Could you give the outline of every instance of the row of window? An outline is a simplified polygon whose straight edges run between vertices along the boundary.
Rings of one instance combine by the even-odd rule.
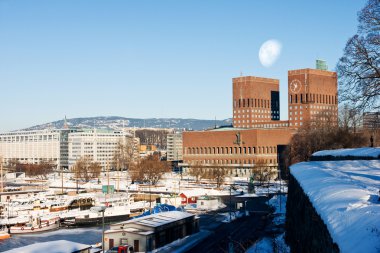
[[[290,103],[303,103],[312,102],[324,104],[336,104],[338,103],[337,96],[328,95],[320,94],[297,94],[293,95],[290,95],[289,100]]]
[[[248,113],[250,112],[255,113],[253,112],[258,113],[277,114],[280,112],[276,110],[260,109],[254,109],[250,110],[248,109],[246,110],[234,110],[234,115],[237,111],[237,113],[242,113],[240,112],[245,113],[245,112]]]
[[[277,153],[277,149],[275,146],[257,147],[238,147],[234,146],[236,147],[190,147],[186,149],[188,155],[189,154],[270,154]]]
[[[57,140],[60,138],[56,135],[41,135],[37,136],[4,136],[0,137],[0,142],[6,142],[10,143],[17,142],[33,142],[46,141]]]
[[[204,160],[191,160],[196,164],[255,164],[255,160],[251,159],[242,159],[244,160],[238,159],[209,159],[211,160],[208,159]],[[260,159],[263,163],[267,163],[271,164],[273,163],[277,163],[277,159],[275,158],[273,159]]]
[[[234,126],[237,127],[248,128],[250,127],[255,128],[253,127],[260,128],[272,128],[283,127],[287,127],[288,125],[288,123],[271,124],[259,124],[260,121],[256,121],[256,123],[251,125],[249,125],[241,124],[243,125],[237,124],[235,121]],[[248,121],[247,123],[249,123]]]
[[[245,99],[242,99],[234,100],[234,108],[251,107],[266,108],[270,108],[270,100],[262,99],[258,99],[249,98]]]

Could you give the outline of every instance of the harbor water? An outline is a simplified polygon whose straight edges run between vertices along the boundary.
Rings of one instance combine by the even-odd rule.
[[[75,228],[61,228],[57,230],[49,232],[39,233],[24,235],[13,235],[8,239],[0,241],[0,252],[32,244],[40,242],[44,242],[58,240],[66,240],[86,244],[92,245],[102,241],[102,227],[101,226],[97,227]]]

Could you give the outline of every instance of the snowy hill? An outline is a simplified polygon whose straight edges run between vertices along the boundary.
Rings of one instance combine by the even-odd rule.
[[[201,130],[214,127],[216,125],[218,126],[231,125],[232,122],[231,119],[221,120],[208,120],[192,119],[170,118],[151,118],[147,119],[129,118],[122,117],[116,116],[111,116],[107,117],[99,116],[100,117],[95,117],[77,118],[67,119],[67,122],[70,127],[87,128],[107,129],[114,130],[118,130],[123,127],[136,127],[140,128],[144,127],[161,128],[187,129],[196,130]],[[34,126],[22,130],[40,130],[49,128],[58,129],[63,128],[64,120],[61,120],[52,122]]]

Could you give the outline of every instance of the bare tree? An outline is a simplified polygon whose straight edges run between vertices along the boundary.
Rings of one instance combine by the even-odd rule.
[[[188,171],[190,175],[194,177],[197,184],[198,183],[199,183],[202,178],[204,177],[205,173],[205,168],[202,164],[195,162],[191,164],[191,166]]]
[[[76,178],[81,179],[87,182],[92,179],[97,178],[98,178],[101,172],[101,167],[100,163],[92,161],[90,157],[86,156],[79,158],[75,164],[72,169]]]
[[[345,105],[342,105],[339,111],[339,126],[345,129],[349,130],[350,129],[354,131],[352,132],[356,132],[359,127],[362,120],[362,113],[358,109],[354,108],[348,104],[343,104]]]
[[[261,185],[270,181],[270,179],[274,177],[277,173],[277,172],[272,169],[265,161],[264,159],[257,159],[254,164],[253,172],[254,180],[259,182]]]
[[[123,141],[119,141],[112,160],[113,167],[117,170],[127,170],[131,167],[132,163],[136,162],[135,160],[135,156],[138,147],[135,145],[132,138],[128,138]]]
[[[16,171],[19,172],[23,172],[28,176],[35,177],[43,179],[47,179],[47,175],[53,172],[53,169],[57,166],[50,160],[44,160],[37,164],[26,164],[16,163]]]
[[[167,129],[158,129],[160,130],[152,129],[139,129],[135,131],[135,133],[136,137],[140,138],[141,144],[148,145],[155,145],[159,148],[166,149],[167,141],[167,134],[173,132],[173,130]]]
[[[380,104],[379,100],[380,94],[380,9],[380,0],[369,0],[364,8],[358,14],[358,18],[359,24],[358,29],[358,33],[349,39],[344,50],[344,55],[340,59],[337,65],[337,70],[339,78],[339,89],[340,101],[350,103],[354,108],[362,110],[367,109],[380,109]]]
[[[210,180],[214,181],[218,189],[224,182],[225,178],[227,174],[227,170],[225,167],[221,166],[219,166],[215,164],[205,169],[205,171],[203,177]]]
[[[20,162],[15,158],[10,159],[6,164],[5,167],[10,171],[22,172],[21,171],[19,166]]]
[[[159,155],[157,154],[153,154],[155,155],[150,155],[146,157],[137,163],[136,166],[133,166],[130,171],[132,180],[135,180],[144,182],[149,183],[153,185],[157,184],[158,182],[162,177],[164,173],[169,172],[170,172],[170,168],[169,164],[165,161],[161,161]]]
[[[308,161],[311,155],[316,151],[341,148],[352,148],[357,147],[366,146],[368,140],[360,133],[355,133],[345,128],[335,127],[331,126],[319,127],[314,127],[310,122],[306,122],[301,128],[299,128],[297,133],[293,135],[289,144],[287,152],[289,156],[289,161],[287,162],[289,165],[300,162],[304,161]]]

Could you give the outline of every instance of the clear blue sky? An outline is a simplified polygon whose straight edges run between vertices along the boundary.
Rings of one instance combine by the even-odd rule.
[[[61,119],[67,114],[67,118],[94,116],[119,116],[145,118],[158,117],[172,117],[210,119],[223,119],[232,117],[232,78],[244,74],[280,79],[281,105],[281,119],[287,119],[287,70],[300,68],[314,68],[316,58],[326,59],[330,69],[334,69],[348,38],[357,31],[357,13],[365,4],[365,0],[317,1],[231,1],[216,0],[212,1],[165,1],[97,1],[63,0],[59,1],[21,0],[0,0],[0,132],[14,130]],[[278,61],[270,68],[262,67],[258,59],[260,45],[268,39],[276,39],[282,43],[282,53]]]

